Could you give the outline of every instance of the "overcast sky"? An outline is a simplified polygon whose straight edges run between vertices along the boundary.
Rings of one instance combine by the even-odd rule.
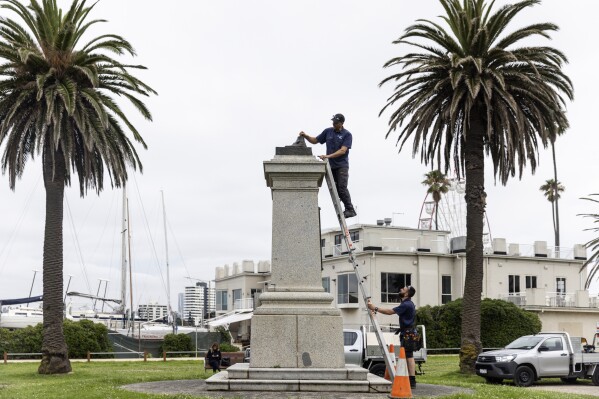
[[[213,280],[215,267],[247,259],[257,261],[271,259],[271,196],[264,179],[263,161],[273,159],[275,147],[293,144],[300,129],[314,136],[330,125],[331,114],[340,112],[346,116],[345,126],[353,135],[349,188],[359,215],[350,222],[375,224],[377,219],[392,218],[394,225],[416,227],[426,188],[420,183],[428,169],[408,150],[398,154],[394,136],[385,139],[388,115],[377,116],[393,87],[378,88],[378,82],[395,71],[381,68],[385,62],[409,49],[391,44],[417,18],[437,19],[443,12],[437,0],[341,1],[304,0],[292,1],[195,1],[100,0],[91,17],[108,19],[89,34],[118,33],[129,39],[139,54],[133,61],[150,68],[136,75],[160,93],[146,101],[155,119],[149,123],[133,112],[128,113],[149,146],[147,152],[138,147],[144,167],[144,174],[132,174],[128,187],[131,228],[135,302],[166,301],[165,251],[161,196],[164,192],[168,225],[171,296],[176,309],[176,294],[193,279]],[[554,22],[562,29],[549,41],[539,39],[535,44],[555,46],[566,54],[571,63],[564,68],[575,86],[575,100],[567,105],[571,129],[557,141],[558,178],[567,187],[560,202],[561,242],[564,247],[585,243],[594,236],[583,230],[594,225],[576,214],[598,212],[596,206],[579,198],[599,191],[597,178],[599,137],[595,122],[599,82],[596,77],[597,53],[592,46],[599,3],[593,0],[545,0],[541,5],[526,10],[508,31],[529,23]],[[73,275],[70,290],[96,293],[99,279],[110,280],[107,297],[119,297],[121,192],[107,187],[99,196],[92,192],[81,200],[77,186],[66,190],[64,230],[64,276]],[[6,176],[0,176],[0,299],[28,296],[35,270],[41,270],[45,201],[40,160],[29,163],[25,175],[12,193]],[[527,247],[540,240],[554,246],[551,206],[538,188],[553,176],[551,152],[542,148],[540,165],[535,176],[527,169],[522,180],[512,179],[505,187],[494,184],[491,162],[487,159],[487,209],[491,236]],[[321,190],[322,228],[337,226],[327,190]],[[37,274],[32,294],[41,294],[41,273]],[[314,146],[314,155],[323,154],[325,146]],[[64,8],[70,3],[58,1]]]

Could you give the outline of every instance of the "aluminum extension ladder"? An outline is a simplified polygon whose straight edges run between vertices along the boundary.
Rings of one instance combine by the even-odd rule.
[[[326,174],[326,179],[328,187],[334,206],[337,217],[348,251],[348,261],[352,264],[357,280],[361,292],[366,305],[370,297],[364,283],[360,275],[357,262],[354,254],[355,248],[350,236],[337,191],[329,161],[325,160]],[[375,314],[369,310],[367,310],[372,326],[374,326],[376,336],[383,355],[384,359],[391,381],[394,381],[395,369],[394,357],[391,355],[383,337],[381,328]]]

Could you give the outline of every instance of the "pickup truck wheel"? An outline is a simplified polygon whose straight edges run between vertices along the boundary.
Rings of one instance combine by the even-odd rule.
[[[577,377],[571,377],[567,378],[560,378],[562,382],[566,383],[567,384],[575,384],[577,381]]]
[[[597,386],[599,386],[599,366],[597,366],[596,365],[595,370],[592,376],[592,383]]]
[[[386,366],[384,363],[379,363],[374,365],[370,368],[369,372],[382,378],[384,378],[385,374]]]
[[[504,381],[503,380],[502,378],[494,377],[485,377],[487,383],[492,384],[500,384]]]
[[[524,387],[528,387],[532,385],[535,379],[535,375],[533,370],[529,367],[524,365],[518,367],[515,372],[514,382],[517,386]]]

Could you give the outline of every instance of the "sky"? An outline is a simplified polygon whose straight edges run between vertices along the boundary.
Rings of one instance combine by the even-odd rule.
[[[160,94],[145,100],[153,115],[153,123],[145,120],[123,101],[119,101],[148,145],[147,151],[138,146],[144,173],[132,173],[127,188],[130,226],[134,303],[167,302],[166,262],[168,258],[172,304],[176,310],[177,294],[197,280],[213,280],[215,267],[245,260],[269,260],[271,255],[271,195],[264,178],[263,162],[272,159],[276,148],[293,143],[301,129],[314,136],[330,125],[333,113],[343,113],[354,140],[350,155],[350,191],[359,216],[349,222],[375,224],[377,219],[392,218],[393,225],[417,228],[426,189],[421,183],[428,168],[406,148],[399,154],[394,132],[387,137],[389,113],[378,116],[394,85],[378,86],[380,81],[399,70],[382,68],[384,62],[411,49],[391,43],[420,17],[440,22],[442,9],[438,1],[245,0],[160,2],[153,0],[100,0],[90,16],[108,20],[90,31],[88,38],[105,33],[117,33],[129,40],[137,51],[137,58],[124,60],[149,67],[135,74]],[[580,198],[599,191],[595,114],[599,84],[593,68],[599,55],[587,43],[592,43],[599,3],[593,0],[544,0],[541,4],[523,11],[508,31],[536,22],[555,22],[560,28],[550,40],[538,39],[535,45],[550,45],[564,51],[570,62],[563,69],[573,82],[576,98],[566,106],[571,127],[556,143],[558,178],[566,188],[559,203],[562,248],[585,243],[593,238],[592,222],[578,214],[598,212],[597,206]],[[119,297],[120,287],[122,192],[106,181],[103,193],[90,192],[82,199],[77,186],[66,189],[64,232],[65,286],[72,275],[69,290],[89,293],[104,292],[107,279],[106,297]],[[9,189],[7,175],[0,175],[0,299],[41,294],[42,254],[45,200],[40,160],[30,161],[14,192]],[[487,219],[491,236],[530,247],[536,240],[554,245],[551,206],[538,188],[554,175],[550,149],[540,149],[540,165],[534,175],[526,168],[522,180],[512,179],[504,186],[494,181],[490,159],[486,161]],[[336,218],[326,188],[319,195],[323,228],[336,227]],[[325,153],[324,145],[312,148],[315,155]],[[167,220],[168,251],[165,243],[164,214]],[[70,3],[59,0],[64,9]]]

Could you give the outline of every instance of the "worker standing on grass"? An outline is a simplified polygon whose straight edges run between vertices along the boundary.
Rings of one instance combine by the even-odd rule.
[[[326,129],[316,137],[311,136],[302,131],[298,134],[312,144],[322,144],[326,143],[326,155],[320,155],[319,158],[323,160],[328,159],[332,172],[338,194],[344,205],[345,209],[343,213],[345,218],[349,218],[353,217],[357,214],[351,201],[351,197],[348,189],[349,169],[349,150],[352,145],[352,135],[348,130],[343,127],[346,118],[341,114],[336,114],[332,117],[333,127]]]
[[[375,313],[381,313],[387,315],[393,315],[397,314],[399,317],[399,323],[400,327],[399,331],[400,335],[400,340],[404,346],[406,335],[410,334],[416,328],[415,324],[416,316],[416,308],[411,298],[415,295],[416,291],[410,284],[400,289],[399,294],[401,302],[399,306],[392,308],[388,308],[376,307],[369,298],[367,304],[368,309]],[[406,360],[411,388],[416,388],[415,363],[413,352],[410,348],[405,348]]]

